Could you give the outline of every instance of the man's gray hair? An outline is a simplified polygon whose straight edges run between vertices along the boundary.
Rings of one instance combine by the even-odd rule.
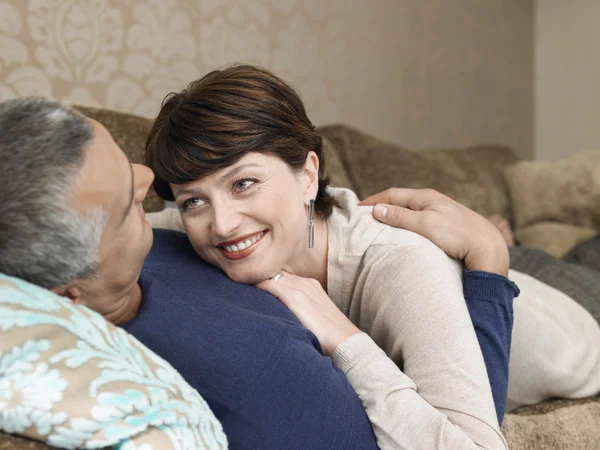
[[[7,275],[17,277],[45,288],[59,287],[75,280],[94,276],[99,266],[99,243],[106,224],[106,214],[102,208],[79,212],[72,205],[74,191],[80,180],[87,149],[94,139],[93,127],[84,116],[55,101],[39,98],[21,98],[0,103],[0,191],[0,271]]]

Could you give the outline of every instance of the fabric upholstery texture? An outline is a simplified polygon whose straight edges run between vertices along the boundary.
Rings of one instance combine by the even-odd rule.
[[[566,159],[548,162],[532,161],[520,161],[506,169],[506,178],[515,215],[515,225],[517,229],[529,225],[543,221],[552,221],[600,230],[600,161],[600,149],[578,153]]]
[[[521,408],[513,413],[506,415],[503,424],[502,429],[510,450],[598,450],[600,441],[600,397],[577,400],[552,400],[535,405]]]
[[[0,344],[0,430],[18,434],[63,448],[95,448],[111,446],[123,450],[139,448],[160,450],[186,448],[221,449],[228,447],[221,425],[204,400],[172,367],[123,330],[112,325],[98,314],[50,291],[0,273],[0,329],[2,333]]]
[[[353,189],[360,198],[376,193],[392,186],[414,188],[429,188],[436,189],[484,215],[500,214],[511,220],[511,211],[504,179],[504,169],[519,160],[510,148],[498,146],[482,146],[465,149],[423,150],[409,150],[381,140],[360,131],[344,125],[333,125],[319,128],[321,132],[335,145]]]
[[[15,435],[8,434],[0,432],[0,450],[47,450],[52,448],[40,441],[30,439]]]
[[[529,275],[541,281],[562,292],[576,301],[589,311],[600,324],[600,273],[596,269],[571,262],[557,259],[544,251],[519,246],[509,248],[511,268],[518,271]],[[600,254],[593,263],[597,265],[600,260]],[[594,241],[600,243],[600,239]]]
[[[563,257],[563,260],[569,262],[578,264],[600,272],[600,234],[590,239],[582,242],[576,246]]]
[[[514,226],[518,243],[523,245],[547,250],[559,258],[576,244],[600,232],[600,156],[600,150],[590,150],[578,153],[566,159],[548,162],[532,161],[521,161],[507,168],[505,174],[514,214]]]
[[[343,163],[336,148],[330,140],[325,137],[323,137],[322,145],[324,161],[325,173],[330,176],[330,185],[336,187],[348,188],[354,190],[354,186],[348,177],[346,170],[344,168]]]
[[[516,229],[515,232],[516,241],[522,246],[535,249],[543,250],[557,258],[561,258],[576,245],[581,242],[586,241],[600,232],[590,228],[558,222],[548,221],[543,221]]]

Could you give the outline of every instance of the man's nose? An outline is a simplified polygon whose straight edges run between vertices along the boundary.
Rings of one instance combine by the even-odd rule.
[[[239,229],[244,217],[237,209],[226,203],[218,204],[213,204],[213,218],[211,226],[213,232],[221,239],[226,240],[234,236],[235,232]]]
[[[145,198],[152,183],[154,179],[154,175],[151,169],[146,166],[138,164],[132,164],[133,173],[134,179],[134,203],[141,203]]]

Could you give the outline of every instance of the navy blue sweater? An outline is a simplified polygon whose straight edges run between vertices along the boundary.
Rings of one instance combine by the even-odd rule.
[[[172,231],[156,230],[154,244],[139,278],[144,300],[138,316],[122,326],[156,353],[171,363],[204,398],[222,424],[232,449],[349,449],[377,448],[376,441],[362,405],[342,372],[332,366],[331,360],[323,355],[318,341],[312,333],[306,330],[283,304],[268,294],[253,287],[232,282],[219,270],[203,262],[195,253],[184,234]],[[512,324],[512,299],[515,293],[505,278],[479,272],[465,272],[465,292],[473,279],[473,296],[467,302],[478,332],[496,401],[504,402],[506,393],[508,357]]]
[[[519,294],[519,290],[516,284],[505,277],[495,274],[478,271],[471,271],[464,269],[463,290],[469,313],[472,320],[485,363],[491,387],[499,424],[501,425],[505,410],[508,382],[508,373],[512,331],[514,319],[513,301]]]
[[[277,299],[255,287],[232,282],[219,270],[203,262],[195,253],[184,234],[171,231],[155,230],[154,244],[143,268],[140,279],[143,301],[138,316],[122,326],[129,332],[170,363],[204,398],[222,424],[231,449],[377,449],[376,440],[362,404],[342,372],[333,366],[330,358],[323,356],[317,338],[302,326],[291,312]]]

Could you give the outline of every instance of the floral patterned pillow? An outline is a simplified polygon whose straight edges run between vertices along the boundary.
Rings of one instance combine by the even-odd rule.
[[[200,395],[168,364],[123,330],[112,325],[97,313],[46,290],[17,279],[0,274],[0,429],[5,432],[18,434],[43,441],[50,445],[62,448],[96,448],[111,447],[122,450],[181,449],[227,449],[227,441],[220,424]]]

